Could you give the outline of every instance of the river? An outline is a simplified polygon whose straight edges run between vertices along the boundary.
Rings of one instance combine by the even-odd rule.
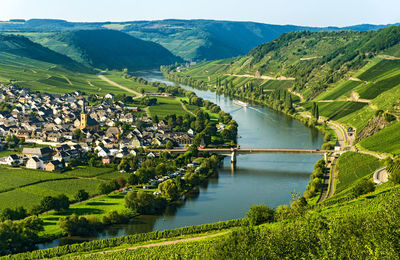
[[[157,230],[171,229],[185,226],[202,224],[244,217],[251,205],[263,203],[271,207],[290,203],[292,192],[303,193],[309,181],[309,177],[316,161],[320,159],[321,155],[299,154],[255,154],[238,156],[236,169],[231,169],[230,158],[225,158],[219,172],[218,177],[210,178],[208,182],[201,186],[199,195],[187,197],[182,205],[169,208],[163,216],[140,216],[133,223],[125,225],[116,225],[109,227],[94,239],[101,239]],[[318,131],[309,128],[287,116],[259,106],[251,106],[246,108],[235,105],[230,98],[218,95],[214,92],[196,89],[186,86],[181,86],[186,89],[194,91],[198,96],[218,104],[224,112],[229,112],[238,124],[238,144],[243,148],[320,148],[323,142],[323,137]],[[149,81],[156,81],[173,84],[165,79],[159,71],[147,71],[136,74]],[[49,243],[41,244],[39,248],[47,248],[70,242],[65,239],[59,239]]]

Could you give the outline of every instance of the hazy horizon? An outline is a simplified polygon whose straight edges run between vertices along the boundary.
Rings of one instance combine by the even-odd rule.
[[[74,22],[116,22],[160,20],[170,19],[185,20],[214,20],[264,23],[268,24],[322,27],[333,26],[342,27],[363,24],[385,25],[400,23],[400,13],[396,11],[400,9],[400,2],[393,0],[384,0],[380,1],[374,0],[339,0],[329,3],[318,0],[307,0],[301,1],[283,0],[278,2],[267,0],[249,0],[245,1],[237,0],[224,0],[216,1],[212,0],[192,1],[175,0],[165,1],[155,0],[146,2],[135,0],[131,1],[123,0],[110,1],[106,0],[57,0],[2,0],[0,4],[1,11],[0,20],[5,21],[12,19],[59,19]]]

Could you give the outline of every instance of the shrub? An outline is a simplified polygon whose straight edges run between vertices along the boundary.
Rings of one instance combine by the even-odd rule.
[[[366,194],[375,190],[375,185],[371,180],[365,179],[363,179],[359,182],[358,182],[352,190],[352,193],[354,197],[357,197],[361,195]]]
[[[14,209],[12,209],[8,208],[4,209],[0,216],[0,220],[2,221],[9,220],[17,220],[26,218],[28,215],[26,209],[22,207],[18,207]]]
[[[253,205],[247,213],[246,216],[249,221],[250,225],[258,225],[265,222],[272,222],[274,219],[274,210],[265,205]]]
[[[80,202],[88,199],[89,197],[89,193],[82,189],[80,190],[78,190],[78,191],[74,198],[75,198],[76,201]]]

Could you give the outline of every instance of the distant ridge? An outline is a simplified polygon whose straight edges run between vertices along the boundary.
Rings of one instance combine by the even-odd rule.
[[[155,21],[102,22],[93,23],[73,22],[69,22],[64,20],[50,19],[32,19],[25,22],[11,23],[13,22],[0,22],[0,31],[7,32],[57,32],[69,30],[96,29],[102,29],[107,28],[122,31],[143,40],[153,41],[162,45],[175,55],[183,58],[187,60],[209,60],[244,55],[253,48],[261,44],[275,39],[284,33],[307,30],[315,32],[320,31],[328,31],[351,30],[360,31],[377,30],[391,25],[379,25],[365,24],[342,27],[314,27],[290,25],[277,25],[252,22],[219,21],[213,20],[187,20],[171,19]]]

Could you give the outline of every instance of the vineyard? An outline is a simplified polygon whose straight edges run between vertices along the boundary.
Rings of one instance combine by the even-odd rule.
[[[181,236],[193,234],[199,234],[211,231],[218,231],[240,226],[244,224],[242,218],[237,220],[233,220],[201,225],[185,227],[171,230],[159,231],[138,234],[102,240],[96,240],[79,244],[72,244],[43,250],[39,250],[25,253],[7,256],[5,259],[39,259],[59,257],[64,255],[78,253],[93,251],[101,251],[101,249],[123,246],[132,245],[146,241],[180,237]]]
[[[352,152],[347,152],[339,157],[338,164],[338,179],[336,187],[336,195],[352,186],[358,180],[372,173],[382,165],[377,158],[369,155]]]
[[[365,139],[360,142],[360,146],[368,150],[380,152],[384,153],[388,153],[399,154],[400,152],[400,121],[391,126],[382,130],[376,134]]]

